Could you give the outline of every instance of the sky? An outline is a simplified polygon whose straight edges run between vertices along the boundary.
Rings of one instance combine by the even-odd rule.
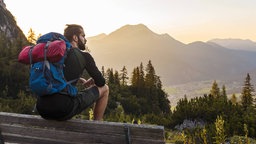
[[[83,26],[87,37],[94,36],[103,33],[108,34],[127,24],[133,25],[138,24],[144,24],[155,33],[162,34],[167,33],[175,39],[184,43],[190,43],[196,41],[207,41],[215,38],[219,38],[223,39],[230,38],[249,39],[256,42],[256,0],[69,0],[4,0],[7,8],[15,17],[18,25],[23,31],[26,36],[30,28],[34,30],[36,34],[43,34],[52,31],[63,33],[66,24],[79,24]]]

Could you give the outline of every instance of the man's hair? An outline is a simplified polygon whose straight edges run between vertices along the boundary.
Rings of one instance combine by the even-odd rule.
[[[81,25],[73,24],[66,24],[66,28],[64,30],[64,36],[70,41],[72,41],[74,35],[80,35],[81,31],[81,28],[83,31],[83,27]]]

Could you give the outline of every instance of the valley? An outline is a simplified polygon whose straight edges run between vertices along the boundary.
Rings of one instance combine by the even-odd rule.
[[[205,95],[203,94],[209,94],[214,80],[210,81],[206,81],[194,82],[184,84],[176,85],[166,86],[163,88],[168,95],[169,95],[168,98],[170,100],[171,106],[176,106],[177,102],[185,96],[189,99],[197,97],[201,97]],[[222,90],[222,86],[225,85],[226,92],[228,96],[228,98],[232,98],[231,97],[234,93],[239,100],[239,96],[240,97],[243,85],[243,81],[241,82],[236,82],[234,81],[230,82],[226,82],[218,80],[216,81],[220,89],[221,92]]]

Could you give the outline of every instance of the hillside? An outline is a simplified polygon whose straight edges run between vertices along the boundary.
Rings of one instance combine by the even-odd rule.
[[[6,8],[1,5],[0,6],[0,33],[2,38],[6,38],[10,41],[15,41],[16,39],[20,39],[26,41],[26,39],[23,33],[19,27],[18,27],[14,17]]]
[[[18,55],[18,53],[20,50],[27,42],[26,38],[21,30],[17,25],[14,17],[3,5],[0,5],[0,98],[3,97],[17,97],[17,95],[20,91],[21,90],[25,90],[28,83],[28,71],[26,66],[18,63],[17,61]]]

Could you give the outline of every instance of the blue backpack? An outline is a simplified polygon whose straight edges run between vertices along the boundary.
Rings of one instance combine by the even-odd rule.
[[[64,56],[57,62],[53,63],[47,60],[46,53],[47,55],[47,48],[45,48],[44,53],[44,60],[39,62],[33,63],[32,65],[32,57],[30,54],[30,59],[31,65],[30,72],[29,85],[31,90],[38,96],[50,95],[56,93],[65,93],[72,96],[76,96],[78,91],[76,87],[70,84],[75,81],[79,79],[75,79],[67,82],[65,79],[63,71],[64,65],[64,61],[67,56],[67,54],[71,47],[71,45],[67,39],[62,35],[58,33],[52,32],[51,32],[42,36],[37,40],[37,44],[40,43],[47,43],[51,42],[55,40],[64,40],[66,44],[66,51]]]

